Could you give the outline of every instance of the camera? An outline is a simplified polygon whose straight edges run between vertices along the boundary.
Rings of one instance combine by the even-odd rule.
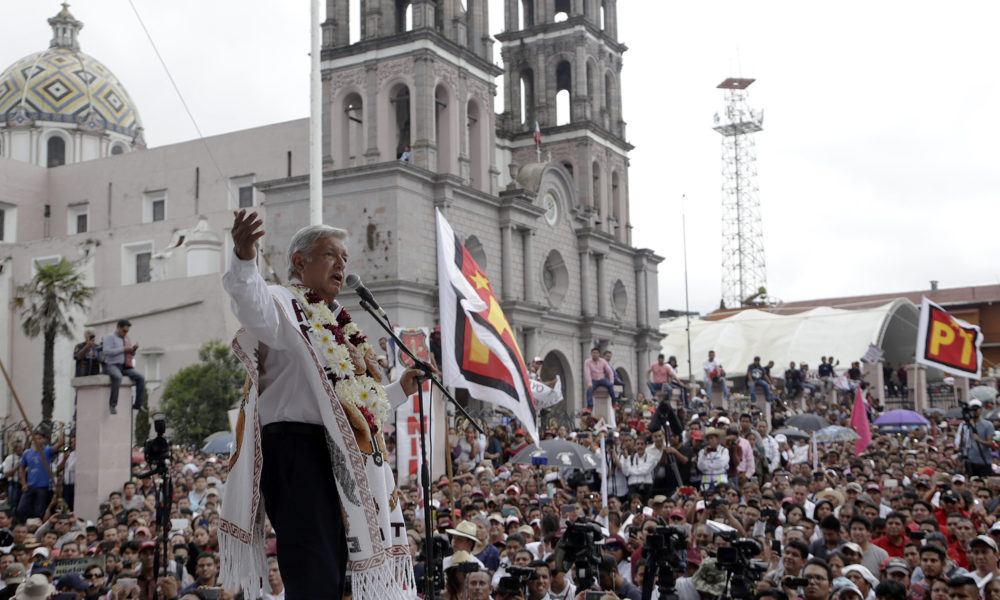
[[[566,529],[555,550],[555,563],[560,566],[559,570],[572,573],[578,589],[590,589],[598,574],[601,558],[601,549],[597,542],[604,537],[598,524],[581,519],[567,524]]]
[[[164,413],[157,413],[153,415],[154,429],[157,434],[155,438],[147,440],[144,445],[144,456],[147,463],[156,472],[166,473],[166,462],[171,456],[169,443],[164,436],[166,429],[166,422]]]
[[[643,555],[647,563],[647,576],[650,582],[647,586],[651,594],[653,582],[657,585],[660,598],[676,598],[675,590],[677,574],[684,575],[686,568],[687,531],[682,527],[660,525],[654,531],[647,534],[643,551]]]
[[[507,575],[501,578],[495,592],[496,597],[507,595],[518,595],[526,598],[525,588],[526,582],[539,578],[537,573],[534,568],[515,566],[511,565],[506,568]]]
[[[922,531],[908,531],[908,538],[915,541],[920,541],[926,538],[926,534]]]
[[[786,577],[782,582],[782,586],[786,588],[793,589],[802,588],[808,585],[808,579],[804,577]]]
[[[728,572],[728,591],[719,598],[755,598],[758,590],[756,584],[768,568],[767,563],[751,558],[761,553],[763,549],[759,542],[751,538],[737,538],[733,532],[723,536],[731,545],[719,547],[716,554],[717,564],[720,568]]]

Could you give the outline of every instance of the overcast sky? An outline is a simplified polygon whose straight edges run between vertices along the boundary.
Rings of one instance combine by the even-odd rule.
[[[705,312],[717,306],[720,298],[720,225],[721,183],[720,136],[711,129],[713,113],[723,110],[723,92],[714,87],[729,75],[757,78],[750,90],[751,106],[765,110],[764,131],[755,135],[770,297],[785,300],[922,289],[934,278],[944,287],[1000,283],[990,236],[1000,213],[996,196],[1000,183],[1000,80],[996,75],[1000,41],[994,29],[1000,13],[994,1],[935,2],[899,1],[818,3],[797,1],[665,2],[650,0],[619,0],[619,39],[630,48],[624,57],[623,94],[629,141],[634,144],[629,175],[634,244],[651,248],[666,259],[660,266],[660,308],[684,308],[681,213],[686,211],[691,309]],[[308,116],[308,3],[265,0],[134,0],[205,136]],[[85,23],[80,46],[115,72],[138,105],[150,145],[158,146],[198,136],[126,0],[77,0],[70,10]],[[60,10],[57,2],[24,2],[0,20],[0,66],[45,47],[52,35],[46,19]],[[491,31],[502,28],[502,3],[491,0]]]

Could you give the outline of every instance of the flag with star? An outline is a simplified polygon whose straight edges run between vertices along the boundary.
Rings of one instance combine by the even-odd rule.
[[[470,255],[440,211],[436,211],[438,234],[438,269],[443,378],[445,385],[467,389],[474,398],[494,404],[509,411],[519,420],[534,442],[538,443],[536,416],[527,368],[511,327],[500,306],[489,280]]]

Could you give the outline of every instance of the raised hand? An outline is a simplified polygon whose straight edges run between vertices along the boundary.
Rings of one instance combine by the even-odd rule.
[[[246,210],[241,210],[234,213],[234,221],[231,233],[234,243],[234,250],[237,256],[242,260],[251,260],[256,257],[255,242],[264,235],[264,231],[260,229],[262,222],[255,211],[247,215]]]

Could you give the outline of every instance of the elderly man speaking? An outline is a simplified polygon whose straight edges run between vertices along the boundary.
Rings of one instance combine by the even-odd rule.
[[[346,571],[350,573],[354,599],[411,598],[415,592],[405,529],[382,433],[383,422],[394,408],[417,390],[419,370],[407,370],[398,381],[383,388],[379,368],[369,342],[336,299],[344,283],[348,256],[346,231],[323,225],[306,226],[293,236],[288,252],[290,283],[286,286],[268,286],[257,270],[255,243],[264,233],[256,213],[237,212],[232,229],[235,256],[222,280],[242,327],[232,346],[244,364],[249,379],[239,418],[219,528],[222,582],[227,586],[242,585],[247,597],[256,598],[268,573],[264,550],[264,510],[274,527],[287,600],[343,597]]]

